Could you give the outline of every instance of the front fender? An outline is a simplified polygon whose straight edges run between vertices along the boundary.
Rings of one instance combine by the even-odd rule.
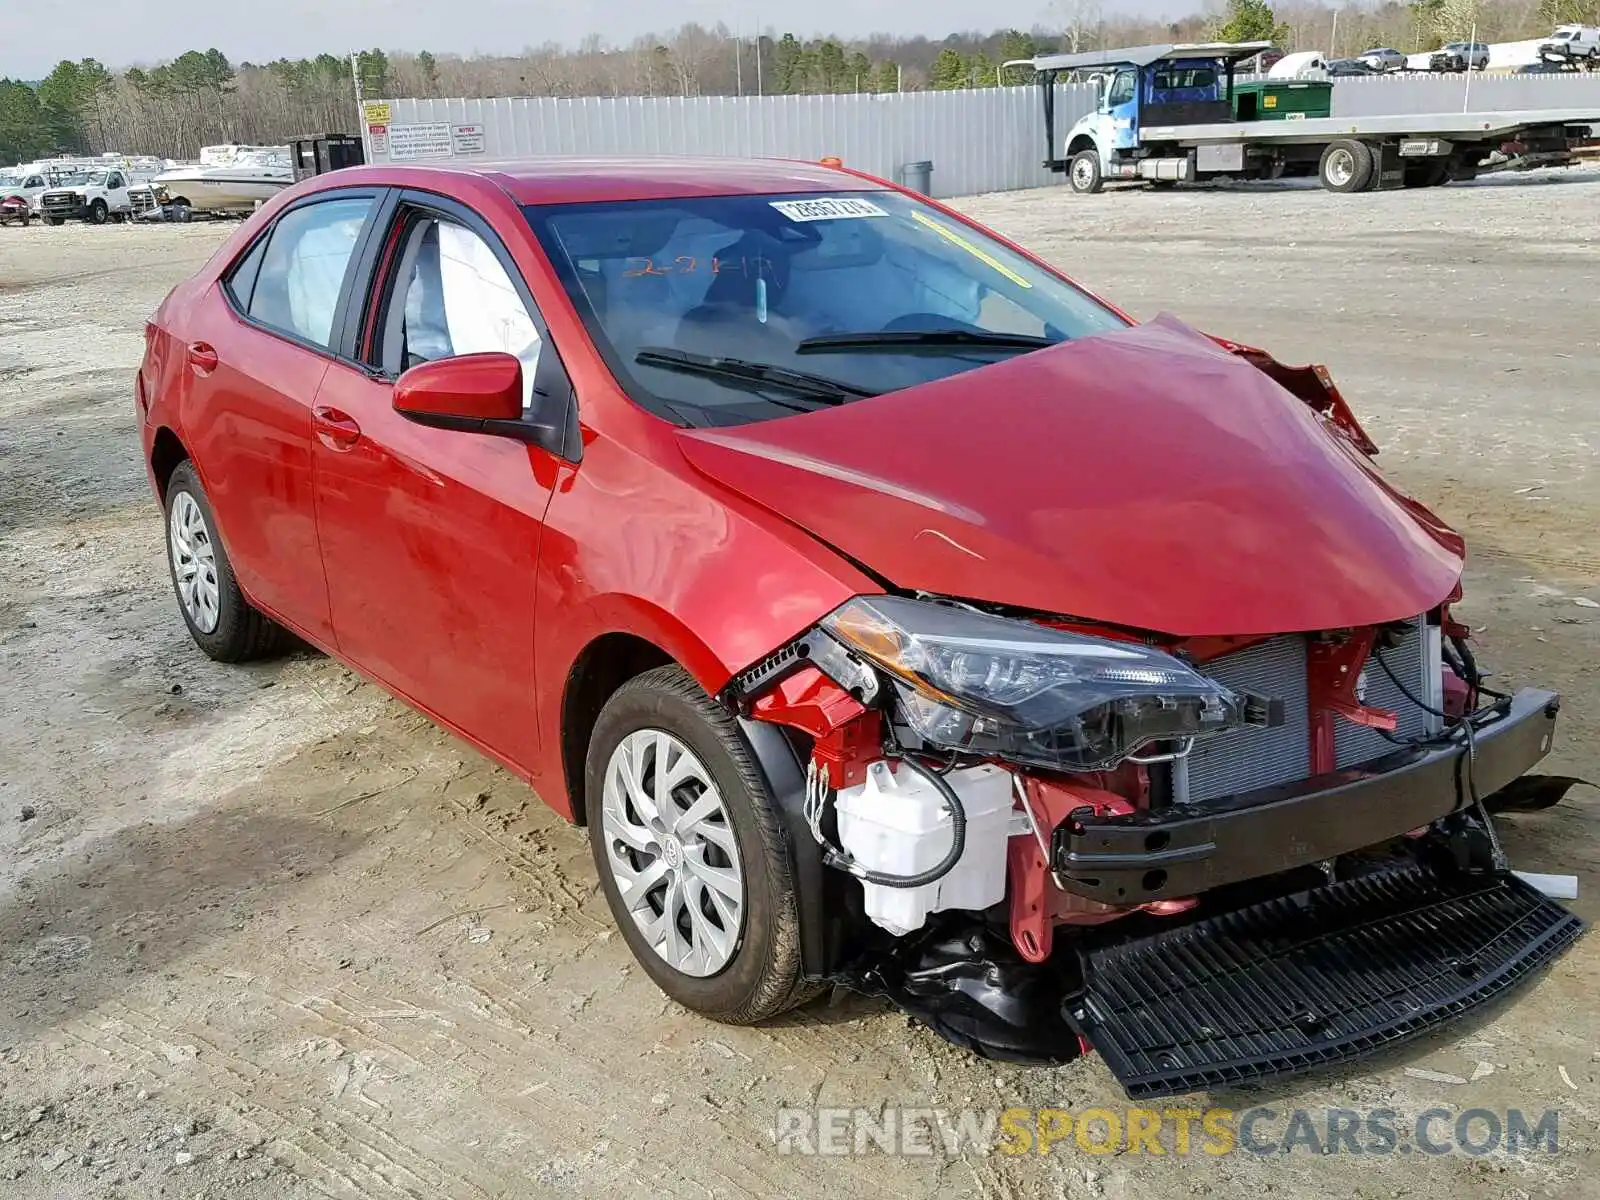
[[[559,484],[548,510],[541,543],[535,616],[535,689],[539,700],[540,748],[531,772],[534,785],[557,810],[571,811],[562,762],[561,698],[570,674],[586,648],[605,634],[626,634],[653,644],[688,671],[709,694],[716,694],[734,674],[794,638],[853,595],[882,590],[848,562],[802,530],[693,471],[665,428],[663,438],[634,449],[604,437],[587,437],[584,460]]]

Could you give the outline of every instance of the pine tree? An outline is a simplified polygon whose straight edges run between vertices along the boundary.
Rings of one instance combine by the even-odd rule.
[[[936,90],[956,90],[966,86],[967,76],[967,64],[962,55],[956,50],[950,47],[945,47],[939,51],[931,67],[929,78],[929,86]]]
[[[849,56],[845,64],[846,76],[845,82],[847,89],[856,92],[873,92],[872,65],[866,54],[858,50]]]
[[[792,33],[785,33],[773,48],[773,78],[772,91],[779,94],[795,94],[803,89],[803,79],[802,74],[804,50],[797,38]]]
[[[1228,0],[1226,19],[1216,30],[1216,35],[1221,41],[1234,42],[1269,41],[1276,44],[1288,42],[1290,32],[1287,25],[1276,23],[1274,10],[1266,0]]]
[[[876,64],[873,69],[869,90],[879,93],[893,93],[898,91],[900,86],[900,68],[894,61],[884,60]]]

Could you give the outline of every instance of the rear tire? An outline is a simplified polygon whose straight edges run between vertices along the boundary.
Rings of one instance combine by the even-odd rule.
[[[752,751],[732,715],[676,665],[644,672],[622,686],[601,709],[585,759],[589,838],[600,883],[618,927],[636,960],[669,997],[712,1020],[741,1025],[764,1021],[810,998],[817,991],[802,978],[800,917],[782,818]],[[673,776],[664,791],[657,788],[662,770]],[[684,817],[696,809],[703,814],[691,822]],[[708,867],[722,883],[713,889]],[[737,897],[724,890],[732,880]]]
[[[1102,190],[1104,181],[1098,150],[1083,150],[1074,155],[1070,161],[1068,172],[1069,183],[1073,191],[1082,194],[1095,194]]]
[[[1372,180],[1375,165],[1371,150],[1365,143],[1352,139],[1342,139],[1330,143],[1324,150],[1319,163],[1319,177],[1323,187],[1332,192],[1349,193],[1363,191]]]
[[[233,663],[273,656],[292,645],[292,635],[250,605],[237,584],[227,553],[218,535],[212,508],[191,462],[181,462],[168,480],[166,499],[167,550],[170,573],[182,617],[194,641],[212,660]]]

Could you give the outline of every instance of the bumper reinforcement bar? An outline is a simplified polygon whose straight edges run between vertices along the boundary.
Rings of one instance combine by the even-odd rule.
[[[1199,894],[1213,888],[1327,860],[1421,828],[1469,803],[1464,771],[1467,750],[1460,740],[1404,748],[1370,763],[1302,781],[1197,804],[1116,816],[1075,815],[1055,828],[1052,847],[1055,873],[1066,890],[1104,903],[1124,905]],[[1554,692],[1526,688],[1513,697],[1506,715],[1477,729],[1473,777],[1478,793],[1485,797],[1511,783],[1550,751],[1560,699]]]
[[[1132,1099],[1141,1099],[1226,1087],[1350,1060],[1414,1037],[1496,996],[1561,954],[1584,929],[1580,919],[1511,875],[1441,877],[1418,865],[1335,883],[1206,919],[1154,936],[1084,953],[1084,989],[1065,1014],[1100,1053]]]

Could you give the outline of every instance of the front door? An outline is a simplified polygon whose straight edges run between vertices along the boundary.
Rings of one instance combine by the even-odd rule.
[[[1115,150],[1132,150],[1138,146],[1138,74],[1133,68],[1120,68],[1108,85],[1105,104],[1108,132],[1108,144]]]
[[[404,369],[422,362],[474,352],[507,351],[523,360],[525,389],[531,387],[544,346],[531,297],[493,231],[466,212],[420,200],[402,204],[386,237],[389,270],[373,284],[374,307],[367,351],[371,372],[335,363],[323,381],[315,405],[314,483],[336,642],[345,658],[505,760],[526,764],[537,744],[532,691],[534,588],[543,518],[555,484],[558,461],[542,449],[506,438],[426,427],[407,420],[393,410],[393,381]]]

